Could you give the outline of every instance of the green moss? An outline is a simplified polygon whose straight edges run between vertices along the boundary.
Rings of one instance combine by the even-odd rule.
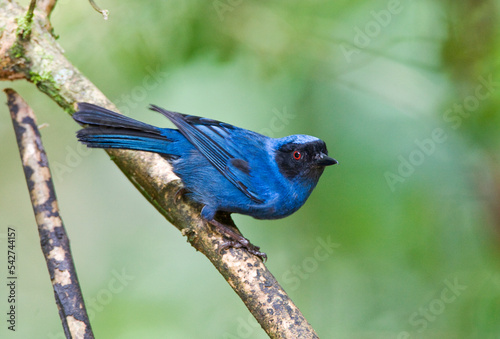
[[[39,90],[46,94],[51,98],[68,113],[71,114],[73,113],[73,108],[69,104],[65,98],[60,94],[60,87],[55,81],[52,76],[51,72],[45,72],[39,73],[30,71],[28,76],[28,80],[32,82],[36,85]]]
[[[21,42],[17,40],[12,46],[10,50],[9,51],[11,58],[15,59],[20,58],[24,56],[24,47]]]
[[[21,17],[17,17],[16,19],[18,26],[16,30],[16,34],[18,38],[14,43],[11,48],[9,52],[12,58],[19,58],[23,57],[25,52],[23,44],[23,40],[25,40],[30,37],[31,32],[32,18],[28,18],[28,16]]]
[[[29,73],[29,80],[33,82],[36,85],[40,84],[38,83],[46,82],[53,83],[55,87],[56,86],[57,86],[52,76],[51,72],[46,72],[38,73],[31,71]]]
[[[34,11],[36,4],[36,2],[32,1],[26,13],[23,17],[17,19],[18,25],[17,31],[16,32],[18,37],[25,40],[29,38],[31,34],[32,28],[33,19]]]
[[[26,40],[30,36],[32,28],[32,17],[24,16],[26,17],[18,18],[18,27],[16,31],[17,36],[24,40]]]

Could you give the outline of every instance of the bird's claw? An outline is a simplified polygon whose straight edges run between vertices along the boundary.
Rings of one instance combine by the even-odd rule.
[[[233,248],[242,248],[246,249],[249,253],[258,257],[264,262],[268,261],[267,260],[267,254],[263,252],[260,252],[260,247],[252,244],[245,238],[244,239],[243,237],[244,241],[230,240],[225,241],[219,248],[219,252],[232,247]]]
[[[182,188],[178,189],[174,196],[174,200],[177,204],[181,198],[182,200],[182,198],[185,194],[189,192],[185,187],[180,187]]]
[[[249,253],[254,255],[258,257],[264,262],[267,260],[267,256],[265,252],[260,252],[260,247],[253,245],[249,240],[244,237],[236,230],[231,227],[216,220],[212,219],[209,223],[214,226],[218,232],[226,238],[225,242],[221,245],[219,249],[219,253],[223,250],[227,249],[231,247],[236,248],[241,248],[246,249]]]

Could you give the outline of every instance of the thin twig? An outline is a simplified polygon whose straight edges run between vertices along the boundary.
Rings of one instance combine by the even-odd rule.
[[[38,228],[42,251],[46,261],[53,287],[56,301],[66,338],[81,338],[90,339],[94,338],[84,303],[72,257],[68,238],[60,216],[54,188],[47,159],[36,123],[34,113],[24,100],[13,89],[4,89],[8,99],[8,105],[13,123],[25,175]]]
[[[57,0],[38,0],[38,6],[37,4],[38,9],[44,13],[49,19],[55,6],[57,2]]]
[[[208,258],[229,283],[271,338],[317,338],[317,334],[260,259],[248,254],[245,250],[234,248],[220,252],[218,249],[226,242],[221,235],[214,232],[200,217],[200,206],[188,200],[175,201],[175,194],[182,186],[168,162],[157,154],[143,152],[120,150],[107,151],[117,165],[148,201],[156,207],[158,211],[187,237],[191,244]],[[46,33],[46,29],[37,24],[44,19],[36,20],[33,29],[37,31],[39,39],[24,42],[21,57],[9,52],[15,47],[16,38],[12,38],[16,23],[12,19],[12,13],[22,13],[22,8],[14,2],[7,2],[6,6],[0,7],[0,22],[6,22],[5,29],[0,39],[0,52],[5,49],[5,55],[0,72],[0,79],[16,79],[24,77],[36,83],[37,87],[55,101],[65,110],[70,113],[74,112],[77,102],[92,102],[116,111],[116,107],[86,78],[66,59],[53,37]],[[50,64],[45,61],[50,54]]]
[[[26,16],[26,20],[28,24],[31,24],[32,18],[33,18],[34,10],[35,9],[37,0],[31,0],[30,5],[27,12]]]
[[[107,10],[103,10],[93,1],[95,0],[89,0],[89,1],[91,5],[94,9],[95,10],[103,15],[104,20],[107,20],[109,16],[109,11]]]
[[[18,38],[21,40],[29,40],[29,39],[31,35],[31,29],[33,18],[34,12],[36,5],[36,0],[31,0],[29,7],[25,15],[19,21],[19,27],[17,31]]]

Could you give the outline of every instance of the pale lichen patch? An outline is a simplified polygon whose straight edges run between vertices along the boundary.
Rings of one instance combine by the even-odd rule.
[[[64,270],[62,271],[58,269],[55,269],[54,276],[54,281],[62,286],[68,285],[71,284],[71,276],[68,270]]]
[[[60,217],[56,216],[47,217],[45,211],[36,214],[35,217],[37,224],[42,225],[44,226],[42,227],[48,230],[48,231],[52,232],[54,231],[56,227],[61,227],[62,225],[62,221]]]
[[[77,319],[70,315],[66,317],[66,320],[68,324],[68,326],[73,338],[84,338],[86,327],[85,323]]]
[[[50,259],[54,259],[58,261],[63,261],[65,257],[65,252],[63,248],[59,246],[58,247],[54,247],[49,253],[48,258]]]
[[[58,212],[58,205],[57,200],[54,200],[52,203],[52,213],[54,213]]]

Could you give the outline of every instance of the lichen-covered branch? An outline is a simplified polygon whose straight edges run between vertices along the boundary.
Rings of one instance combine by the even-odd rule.
[[[187,237],[192,246],[205,255],[226,279],[271,338],[317,338],[316,333],[262,262],[242,249],[218,250],[225,241],[220,234],[214,232],[200,217],[200,206],[190,201],[182,200],[176,201],[175,194],[182,186],[167,162],[157,154],[120,150],[108,151],[113,160],[135,186],[157,209],[164,216]],[[116,107],[86,78],[64,57],[62,50],[46,27],[50,27],[45,16],[38,16],[36,10],[31,29],[31,39],[19,39],[17,35],[18,25],[16,18],[22,17],[26,10],[14,2],[0,0],[0,29],[2,33],[0,40],[0,80],[28,79],[62,107],[68,113],[73,113],[77,102],[91,102],[116,111]]]
[[[6,89],[9,107],[24,171],[38,228],[42,250],[47,264],[53,287],[56,301],[66,338],[80,338],[90,339],[94,338],[84,303],[72,257],[69,242],[59,211],[46,154],[43,147],[33,111],[21,97],[12,89]]]

